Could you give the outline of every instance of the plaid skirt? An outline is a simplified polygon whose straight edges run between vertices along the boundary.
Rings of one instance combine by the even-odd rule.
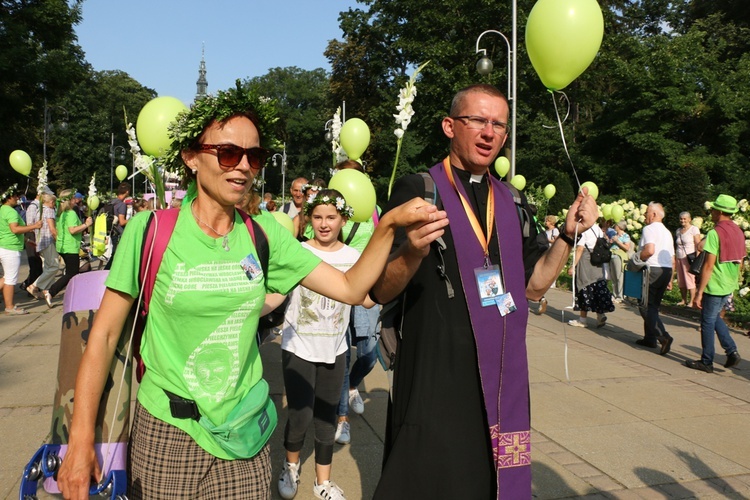
[[[271,468],[269,444],[265,445],[257,455],[249,459],[225,460],[215,457],[204,450],[184,431],[151,415],[141,404],[137,402],[132,426],[129,450],[129,485],[128,498],[132,500],[145,499],[220,499],[240,498],[249,499],[270,499]]]
[[[591,311],[600,314],[608,312],[613,312],[615,309],[612,299],[612,295],[607,286],[606,280],[601,279],[577,291],[574,310],[579,311]]]

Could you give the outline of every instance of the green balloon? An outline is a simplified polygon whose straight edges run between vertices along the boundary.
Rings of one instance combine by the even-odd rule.
[[[351,206],[354,213],[351,219],[354,222],[365,222],[370,219],[375,209],[376,201],[376,196],[374,187],[368,177],[363,173],[353,169],[344,169],[337,172],[331,179],[328,185],[329,189],[334,189],[340,192],[343,196],[347,204]]]
[[[551,199],[556,193],[556,188],[553,184],[549,184],[544,188],[543,193],[546,199]]]
[[[123,181],[127,176],[128,174],[128,170],[126,166],[124,165],[118,165],[115,170],[115,175],[119,181]]]
[[[624,215],[624,211],[621,205],[614,205],[611,209],[611,219],[616,223],[622,220]]]
[[[588,182],[584,182],[581,186],[581,189],[586,188],[588,188],[588,194],[595,200],[597,199],[599,194],[599,190],[596,184],[591,181],[586,181]]]
[[[513,176],[511,180],[510,179],[510,184],[520,191],[521,191],[525,188],[526,184],[526,180],[524,176],[519,174],[514,176]]]
[[[602,12],[597,0],[538,0],[529,14],[526,27],[525,39],[527,51],[532,64],[545,87],[553,91],[563,89],[582,73],[593,61],[600,47],[603,38],[604,24]]]
[[[496,171],[500,178],[505,177],[509,171],[510,167],[510,162],[508,158],[504,156],[499,156],[495,161],[494,165]]]
[[[169,149],[171,142],[168,131],[169,124],[174,121],[179,113],[188,109],[178,98],[163,96],[151,100],[143,107],[138,116],[136,124],[136,135],[141,148],[147,155],[158,156]]]
[[[14,150],[9,157],[9,161],[12,168],[17,172],[25,176],[29,176],[31,171],[32,163],[30,156],[25,151],[21,150]]]
[[[100,203],[100,198],[99,200],[98,196],[94,195],[94,196],[89,197],[87,201],[88,208],[94,211],[98,208]]]
[[[602,214],[605,220],[609,220],[611,218],[612,206],[607,204],[603,204],[601,208]]]
[[[370,141],[370,132],[369,128],[365,122],[357,117],[346,121],[343,125],[340,132],[340,143],[349,158],[353,160],[359,160],[362,155],[368,146]]]
[[[294,227],[292,219],[284,212],[275,211],[270,214],[286,229],[292,234],[294,234]]]

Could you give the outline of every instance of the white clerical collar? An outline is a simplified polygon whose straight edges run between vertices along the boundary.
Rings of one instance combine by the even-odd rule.
[[[480,175],[472,174],[470,178],[470,182],[473,183],[479,183],[483,182],[483,175]]]

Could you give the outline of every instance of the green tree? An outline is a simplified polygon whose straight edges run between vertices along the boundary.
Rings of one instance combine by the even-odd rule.
[[[321,68],[310,71],[294,67],[273,68],[265,75],[251,79],[245,82],[260,94],[276,100],[279,119],[276,124],[276,139],[273,144],[266,143],[276,152],[281,152],[282,147],[286,144],[287,164],[287,185],[283,188],[288,190],[290,180],[299,176],[312,177],[313,173],[317,177],[328,177],[328,172],[331,167],[331,159],[330,146],[324,140],[324,124],[334,113],[329,113],[328,100],[329,81],[327,72]],[[279,196],[282,190],[282,179],[280,168],[266,168],[265,174],[267,190]]]
[[[145,104],[157,95],[154,91],[144,87],[125,73],[120,71],[93,72],[88,78],[81,80],[61,102],[69,114],[68,127],[54,135],[54,147],[48,149],[51,186],[58,189],[74,187],[85,194],[92,175],[96,173],[97,189],[103,193],[109,192],[111,174],[110,145],[114,133],[114,147],[125,148],[125,160],[116,159],[115,165],[122,163],[132,170],[132,160],[125,130],[124,111],[128,113],[128,120],[135,124],[139,112]],[[119,182],[114,178],[113,185]],[[139,176],[136,181],[144,179]]]
[[[77,45],[73,27],[81,21],[81,1],[49,0],[0,0],[0,121],[5,127],[0,139],[0,183],[19,182],[20,176],[11,170],[7,160],[10,152],[15,149],[25,150],[32,157],[33,167],[32,175],[42,163],[45,100],[52,105],[60,105],[62,99],[77,82],[85,78],[88,70],[82,49]]]

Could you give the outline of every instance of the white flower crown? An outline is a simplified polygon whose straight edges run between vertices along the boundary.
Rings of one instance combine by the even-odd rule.
[[[4,203],[6,200],[10,198],[13,193],[17,190],[17,184],[13,184],[4,192],[0,196],[0,203]]]
[[[337,196],[335,199],[327,195],[320,197],[315,193],[309,197],[304,206],[304,213],[309,216],[317,205],[334,205],[340,215],[347,218],[351,218],[354,214],[352,207],[345,202],[344,198]]]

